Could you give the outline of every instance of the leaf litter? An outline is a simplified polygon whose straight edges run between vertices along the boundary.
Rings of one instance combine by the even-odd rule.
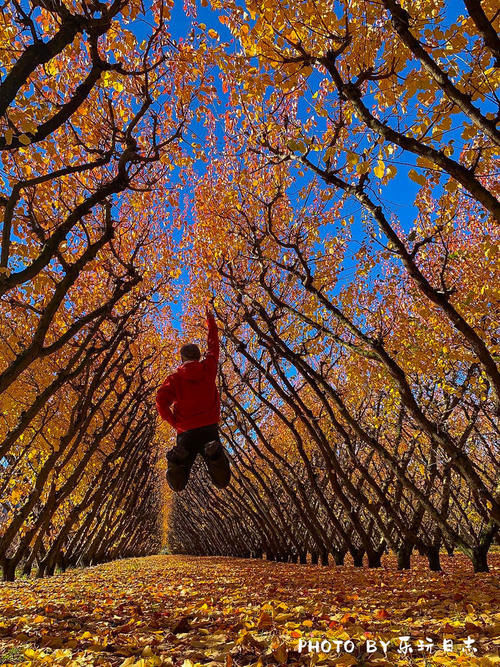
[[[444,572],[430,572],[425,561],[417,556],[410,571],[397,571],[394,559],[387,558],[382,569],[302,565],[220,557],[159,556],[121,560],[59,574],[47,579],[24,579],[0,585],[0,664],[33,667],[41,665],[99,665],[103,667],[264,667],[276,665],[319,666],[326,665],[368,665],[376,667],[399,665],[500,665],[500,592],[499,588],[500,554],[491,554],[491,573],[472,574],[469,562],[461,556],[443,557]],[[330,651],[308,651],[307,641],[331,643]],[[402,654],[400,638],[409,635],[414,653]],[[434,643],[432,654],[417,648],[419,641]],[[475,654],[463,649],[466,638],[474,640]],[[377,641],[377,652],[367,653],[366,640]],[[343,643],[351,640],[355,647],[351,654],[345,651]],[[443,639],[452,640],[453,650],[443,651]],[[389,642],[386,654],[379,645],[380,641]]]

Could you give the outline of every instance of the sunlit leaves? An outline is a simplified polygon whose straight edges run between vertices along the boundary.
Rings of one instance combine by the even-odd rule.
[[[481,665],[494,664],[496,627],[494,575],[471,577],[460,558],[453,558],[453,570],[443,577],[418,568],[412,573],[397,573],[388,567],[378,572],[346,566],[320,569],[316,566],[282,564],[240,559],[197,559],[178,556],[161,556],[148,559],[131,559],[62,575],[54,579],[4,587],[0,599],[4,653],[9,649],[31,663],[89,665],[104,662],[125,666],[224,664],[244,667],[260,664],[278,665],[291,656],[298,665],[308,665],[312,655],[305,650],[298,653],[298,640],[330,640],[334,649],[324,657],[340,664],[387,661],[394,665],[409,665],[408,657],[400,653],[400,636],[411,635],[415,663]],[[354,653],[335,652],[335,641],[351,639],[355,645]],[[418,641],[433,637],[432,655],[423,656],[418,650]],[[378,653],[366,654],[366,639],[377,641]],[[466,638],[470,637],[477,652],[463,650]],[[451,650],[443,651],[443,639],[451,640]],[[387,642],[387,658],[380,645],[380,638]]]

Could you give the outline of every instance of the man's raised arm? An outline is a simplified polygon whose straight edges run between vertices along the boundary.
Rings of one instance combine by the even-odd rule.
[[[215,367],[217,366],[219,357],[219,342],[218,331],[212,310],[207,305],[206,309],[207,325],[208,329],[207,342],[207,351],[206,358],[214,359]]]

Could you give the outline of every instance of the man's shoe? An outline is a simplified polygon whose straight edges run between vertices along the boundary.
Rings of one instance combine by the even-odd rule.
[[[205,445],[203,458],[205,459],[210,477],[215,486],[219,488],[224,488],[229,484],[231,475],[229,462],[222,444],[218,441],[211,441]]]
[[[177,445],[166,454],[168,465],[166,476],[167,482],[172,490],[178,492],[183,490],[187,484],[190,472],[190,456],[188,451],[180,445]]]
[[[185,466],[180,466],[174,463],[169,463],[166,475],[167,482],[169,486],[173,491],[178,492],[182,491],[186,487],[189,477],[188,471]]]

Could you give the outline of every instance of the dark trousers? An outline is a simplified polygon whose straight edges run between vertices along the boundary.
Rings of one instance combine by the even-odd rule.
[[[177,434],[177,443],[167,454],[168,467],[167,472],[167,480],[171,488],[175,491],[181,491],[187,484],[192,466],[198,454],[202,456],[207,466],[208,471],[213,483],[220,488],[224,488],[230,481],[230,471],[229,462],[219,438],[218,424],[211,424]]]

